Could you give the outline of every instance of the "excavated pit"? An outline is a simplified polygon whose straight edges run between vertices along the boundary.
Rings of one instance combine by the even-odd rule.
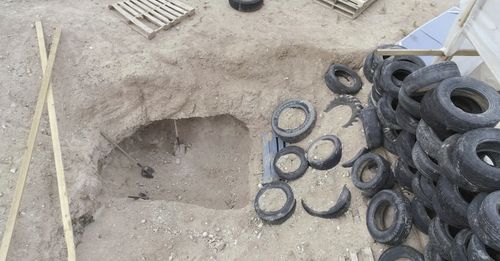
[[[115,149],[107,156],[107,161],[102,168],[100,174],[103,184],[104,196],[120,198],[145,194],[152,200],[178,201],[214,209],[226,209],[241,208],[248,204],[249,187],[248,180],[248,164],[250,149],[249,131],[242,122],[229,115],[221,115],[212,117],[200,118],[192,118],[177,120],[177,124],[181,143],[180,150],[175,150],[175,134],[174,121],[169,119],[154,122],[137,130],[133,135],[121,141],[120,145],[143,165],[149,166],[155,169],[154,178],[145,178],[140,175],[140,168],[132,163],[119,150]]]

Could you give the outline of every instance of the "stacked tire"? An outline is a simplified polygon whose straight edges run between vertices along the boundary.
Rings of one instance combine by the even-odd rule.
[[[500,96],[496,90],[484,83],[475,79],[461,76],[456,63],[448,61],[426,66],[417,57],[405,56],[372,58],[376,55],[372,52],[365,61],[365,67],[374,69],[372,74],[364,74],[374,84],[368,101],[377,111],[378,120],[384,134],[383,147],[399,157],[393,175],[401,187],[413,192],[414,196],[409,205],[412,221],[418,229],[429,235],[429,241],[425,253],[425,260],[500,260],[500,129],[493,128],[500,120]],[[370,63],[376,61],[376,66]]]

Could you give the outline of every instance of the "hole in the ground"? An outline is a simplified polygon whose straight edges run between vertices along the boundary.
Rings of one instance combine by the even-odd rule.
[[[281,113],[278,119],[278,127],[282,129],[295,129],[300,127],[305,122],[306,118],[306,114],[303,110],[296,108],[285,108]]]
[[[333,154],[335,147],[335,146],[332,141],[328,140],[321,140],[315,143],[314,143],[310,150],[309,149],[308,153],[312,159],[321,161],[326,159]]]
[[[286,195],[284,191],[276,188],[277,189],[269,189],[265,191],[259,199],[258,203],[261,209],[267,212],[272,211],[277,211],[279,210],[285,205],[286,201]]]
[[[248,130],[240,120],[228,115],[223,115],[205,118],[193,118],[177,120],[178,130],[181,144],[186,146],[174,147],[175,141],[174,121],[169,119],[155,122],[141,128],[131,136],[123,140],[120,145],[141,163],[153,167],[156,171],[153,179],[143,178],[140,174],[140,169],[134,165],[123,155],[115,149],[108,156],[108,163],[102,168],[101,173],[105,195],[113,197],[121,197],[136,196],[140,193],[145,193],[153,200],[159,200],[178,201],[215,209],[227,209],[244,207],[248,202],[249,185],[248,176],[248,166],[250,150],[250,139]]]
[[[469,89],[461,88],[457,88],[451,92],[451,100],[454,105],[463,111],[467,113],[476,114],[484,113],[488,109],[489,105],[488,100],[483,95],[476,91]]]
[[[276,165],[281,171],[285,173],[289,173],[293,172],[297,170],[301,164],[301,160],[300,159],[296,154],[290,153],[288,154],[283,155],[277,160]]]

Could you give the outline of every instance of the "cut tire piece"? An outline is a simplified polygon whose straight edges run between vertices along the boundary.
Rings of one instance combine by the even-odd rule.
[[[467,132],[458,139],[456,149],[457,169],[460,173],[462,175],[473,184],[477,186],[484,191],[491,191],[500,190],[500,129],[492,128],[484,128]],[[487,155],[492,161],[492,166],[479,157],[479,155]]]
[[[383,137],[382,130],[376,111],[376,107],[369,107],[361,110],[361,118],[366,141],[368,150],[375,149],[382,146],[383,142]]]
[[[435,217],[430,224],[428,233],[429,237],[429,242],[432,242],[432,246],[444,259],[451,260],[450,252],[454,242],[454,237],[459,233],[460,229],[450,226],[447,224],[442,222],[439,217]]]
[[[411,202],[411,212],[412,214],[413,222],[418,229],[422,232],[426,234],[428,234],[429,225],[432,220],[436,215],[433,209],[425,207],[423,203],[417,198],[413,198]]]
[[[471,230],[467,229],[462,229],[456,236],[453,244],[452,247],[450,255],[451,255],[451,260],[456,261],[469,261],[467,251],[467,247],[469,242],[472,235],[473,234]]]
[[[411,247],[402,245],[403,246],[392,247],[384,251],[381,255],[379,259],[379,261],[393,261],[401,259],[407,259],[413,261],[424,261],[424,256],[419,252],[415,249]]]
[[[279,138],[286,142],[293,143],[298,142],[302,140],[310,134],[315,125],[316,119],[316,112],[314,108],[310,102],[302,100],[296,99],[292,99],[286,101],[282,103],[277,107],[273,113],[272,122],[272,129]],[[293,108],[301,110],[305,113],[305,120],[299,127],[291,129],[284,129],[279,126],[279,119],[281,114],[284,110],[289,108]]]
[[[395,60],[388,63],[384,63],[384,65],[381,69],[380,76],[379,80],[384,91],[387,94],[397,98],[398,97],[400,88],[404,79],[409,75],[423,66],[407,61],[399,60]]]
[[[357,159],[363,155],[369,152],[369,148],[368,150],[365,146],[364,148],[360,149],[350,160],[346,161],[342,164],[342,167],[347,168],[351,168],[354,164]]]
[[[488,194],[486,193],[479,193],[469,205],[467,211],[467,217],[469,225],[471,229],[474,233],[476,235],[483,240],[487,241],[486,240],[486,236],[482,227],[480,226],[479,221],[479,214],[482,203]]]
[[[410,204],[407,198],[403,194],[390,190],[382,190],[375,195],[370,201],[368,206],[366,219],[368,230],[374,240],[380,243],[391,245],[399,245],[406,239],[411,229],[412,223],[412,218],[410,212]],[[385,228],[384,229],[383,223],[384,217],[382,216],[388,207],[393,207],[395,215],[392,224]]]
[[[424,120],[420,120],[417,127],[416,134],[416,138],[421,147],[425,152],[430,157],[437,159],[438,152],[441,147],[444,141],[440,139],[428,125]]]
[[[438,87],[433,91],[425,95],[422,101],[421,112],[422,117],[434,130],[445,129],[460,133],[479,128],[492,127],[496,125],[500,120],[500,97],[495,89],[484,83],[475,79],[467,77],[454,77],[442,81]]]
[[[384,189],[389,189],[393,187],[394,183],[393,179],[393,175],[390,167],[390,163],[381,156],[377,154],[373,153],[367,153],[359,158],[354,164],[352,169],[351,178],[354,186],[361,190],[363,195],[367,197],[370,197],[374,195],[378,192]],[[375,168],[374,175],[369,181],[363,181],[362,177],[364,172],[370,168]]]
[[[303,199],[301,201],[303,207],[306,212],[312,216],[329,219],[339,217],[339,216],[344,214],[348,209],[350,205],[351,199],[351,194],[349,190],[345,184],[341,193],[334,206],[325,211],[316,211],[311,208],[307,205]]]
[[[412,184],[413,178],[417,177],[419,175],[418,170],[409,166],[402,161],[398,159],[396,165],[394,172],[395,177],[399,184],[404,188],[413,192],[412,188]]]
[[[337,136],[331,135],[326,135],[319,138],[312,143],[309,147],[307,155],[308,160],[311,167],[315,169],[322,170],[327,170],[332,168],[336,166],[340,162],[342,155],[342,144],[340,140]],[[327,141],[331,142],[334,148],[331,153],[324,159],[314,159],[315,156],[311,157],[310,152],[316,148],[321,141]]]
[[[359,99],[354,96],[350,95],[339,95],[339,96],[329,103],[329,105],[325,108],[324,112],[328,112],[332,110],[334,108],[341,106],[348,106],[351,110],[351,115],[348,121],[341,127],[346,128],[349,126],[353,126],[351,125],[358,120],[356,119],[359,118],[361,114],[361,111],[363,108]]]
[[[338,64],[333,64],[332,63],[325,74],[325,82],[328,88],[333,92],[337,94],[357,94],[361,90],[362,84],[361,78],[351,69],[344,65]],[[346,79],[348,83],[347,85],[340,79]]]
[[[239,11],[244,12],[251,12],[259,10],[263,5],[264,0],[229,0],[229,3],[232,8]]]
[[[430,242],[426,245],[425,249],[424,256],[425,261],[445,261],[439,254],[432,246],[431,242]]]
[[[287,146],[280,150],[275,156],[273,162],[273,166],[274,170],[279,177],[284,180],[295,180],[303,176],[307,170],[309,166],[308,160],[306,159],[305,152],[303,149],[297,146]],[[297,156],[300,160],[300,164],[298,168],[291,172],[286,172],[280,169],[277,165],[279,159],[284,156],[289,154],[293,154]]]
[[[383,129],[384,139],[383,146],[386,150],[395,155],[397,155],[397,139],[399,135],[400,131],[400,130],[386,128]]]
[[[287,220],[293,213],[295,209],[296,203],[293,192],[290,186],[284,182],[276,181],[264,185],[258,192],[254,201],[254,208],[257,214],[261,220],[270,224],[280,224]],[[286,201],[282,208],[276,211],[266,211],[262,209],[259,204],[259,200],[262,195],[269,189],[280,189],[285,193],[286,197]]]
[[[440,167],[438,164],[437,160],[431,158],[425,153],[417,141],[414,145],[412,152],[412,158],[415,166],[421,174],[435,181],[439,180],[441,171]]]

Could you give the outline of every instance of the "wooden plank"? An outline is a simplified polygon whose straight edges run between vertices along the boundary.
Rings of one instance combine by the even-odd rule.
[[[67,260],[74,261],[76,260],[76,256],[72,224],[69,206],[69,201],[67,193],[61,148],[59,139],[59,135],[53,93],[53,89],[51,84],[49,84],[47,94],[47,107],[51,132],[52,141],[55,165],[58,184],[58,188],[64,233],[67,249]],[[47,64],[47,54],[42,25],[40,21],[35,22],[39,47],[42,72],[45,73]]]
[[[356,253],[352,253],[351,251],[350,256],[350,261],[358,261],[358,258]]]
[[[361,250],[362,260],[365,261],[374,261],[373,253],[371,248],[369,247],[367,247]]]
[[[43,75],[32,123],[27,142],[27,149],[23,157],[17,182],[13,201],[11,205],[8,219],[6,223],[6,228],[3,235],[2,244],[0,248],[0,260],[5,261],[6,260],[19,210],[20,205],[27,176],[29,169],[31,158],[37,135],[41,117],[47,94],[52,74],[52,72],[61,33],[61,29],[57,27],[54,32],[52,40],[52,44],[45,73]]]
[[[167,23],[176,18],[177,17],[173,16],[172,15],[161,8],[162,7],[160,3],[154,2],[150,0],[138,0],[140,1],[154,10],[159,13],[163,16]]]
[[[153,29],[152,29],[146,25],[136,18],[131,15],[130,14],[115,3],[115,4],[112,5],[112,7],[125,17],[129,21],[137,26],[142,30],[136,30],[138,32],[144,35],[149,39],[152,39],[155,35],[156,34]],[[132,28],[135,30],[133,26]]]
[[[407,55],[428,56],[444,56],[444,54],[443,50],[439,49],[378,49],[377,48],[376,53],[380,55]],[[479,56],[479,55],[476,50],[468,49],[464,50],[458,50],[455,54],[454,52],[453,56]]]
[[[167,0],[170,2],[188,11],[194,10],[194,8],[186,4],[176,0]]]
[[[163,5],[163,4],[155,0],[147,0],[150,2],[156,5],[157,5],[160,10],[164,11],[164,15],[171,20],[173,20],[177,19],[177,16],[174,15],[168,12],[168,11]]]
[[[149,8],[149,13],[153,15],[160,20],[166,24],[170,22],[170,20],[162,13],[166,13],[162,10],[157,8],[158,7],[154,5],[145,0],[136,0],[137,2],[142,4],[145,8]]]
[[[188,10],[185,10],[167,1],[166,1],[165,5],[169,7],[177,12],[181,15],[187,13]]]
[[[178,17],[184,14],[185,13],[184,10],[181,9],[182,12],[180,12],[172,8],[171,5],[168,5],[168,1],[164,0],[156,0],[163,4],[162,8],[166,10],[170,13]]]
[[[138,12],[137,11],[133,9],[129,6],[124,3],[117,3],[118,5],[130,13],[136,18],[143,17],[143,14]]]
[[[154,16],[158,15],[151,9],[144,5],[140,2],[136,0],[130,0],[125,2],[134,8],[134,4],[136,10],[140,10],[140,9],[144,10],[144,16],[153,23],[161,27],[165,26],[165,23],[164,23]]]

